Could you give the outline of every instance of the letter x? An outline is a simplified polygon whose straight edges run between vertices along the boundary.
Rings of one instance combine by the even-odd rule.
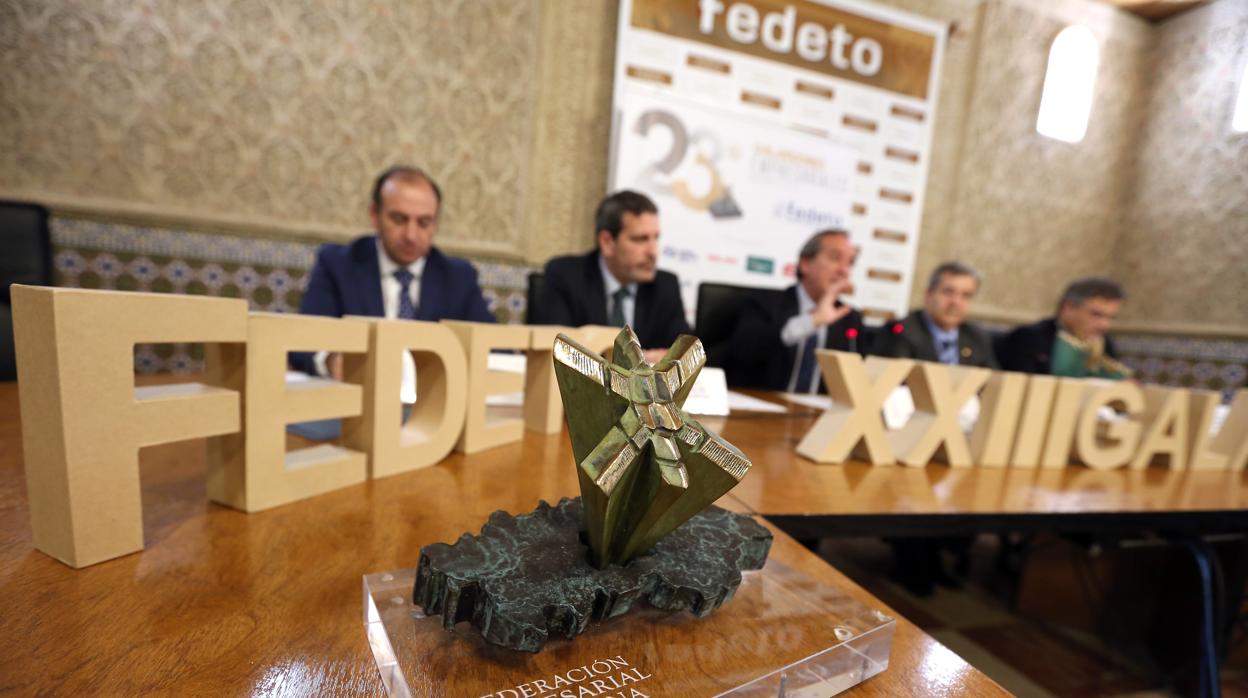
[[[895,460],[882,417],[883,404],[893,390],[904,381],[914,364],[912,360],[870,357],[865,361],[856,353],[820,350],[817,355],[833,404],[816,422],[798,445],[798,453],[819,463],[842,463],[852,455],[874,464],[893,464]]]
[[[955,467],[967,467],[971,465],[970,449],[959,420],[960,411],[969,399],[981,390],[991,375],[988,369],[965,367],[953,367],[935,363],[921,362],[914,366],[908,381],[915,406],[915,413],[903,428],[891,435],[891,441],[900,461],[909,466],[922,467],[932,460],[943,446],[946,463]],[[960,379],[956,386],[951,385],[954,378]]]

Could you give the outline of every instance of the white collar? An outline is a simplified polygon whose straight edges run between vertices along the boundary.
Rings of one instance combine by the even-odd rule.
[[[379,263],[380,274],[383,279],[394,276],[392,275],[401,267],[393,261],[386,252],[379,236],[375,239]],[[423,272],[427,256],[423,256],[414,262],[404,267],[411,273],[414,279],[419,279]]]
[[[803,284],[799,281],[796,285],[800,314],[807,314],[811,312],[817,303],[810,297]]]
[[[638,286],[636,282],[625,285],[619,282],[606,265],[605,261],[600,252],[598,256],[598,263],[604,280],[606,295],[608,299],[612,298],[617,290],[623,287],[627,288],[631,297],[636,298]]]

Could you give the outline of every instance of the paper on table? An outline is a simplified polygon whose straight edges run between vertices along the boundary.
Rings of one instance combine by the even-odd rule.
[[[506,353],[492,352],[488,355],[487,362],[487,368],[491,371],[497,371],[509,373],[517,373],[521,374],[525,373],[527,362],[527,356],[523,353]]]
[[[730,411],[726,376],[722,368],[704,367],[699,373],[695,383],[683,407],[684,411],[691,414],[721,416],[727,416]]]
[[[1220,430],[1230,412],[1231,406],[1227,404],[1221,404],[1215,408],[1214,413],[1210,424],[1209,435],[1216,435]]]
[[[899,386],[893,390],[883,404],[882,412],[885,425],[888,430],[897,430],[902,428],[915,411],[915,407],[910,390],[904,386]]]
[[[733,410],[775,413],[783,413],[788,410],[782,405],[728,390],[725,373],[722,368],[704,367],[699,374],[698,378],[683,408],[687,413],[708,416],[726,416]]]
[[[487,394],[486,399],[486,405],[492,407],[518,407],[523,405],[523,392],[518,391],[510,393]]]
[[[527,356],[522,353],[509,353],[491,352],[487,358],[487,370],[506,373],[521,374],[525,373],[527,362]],[[523,405],[523,392],[518,391],[510,393],[490,394],[486,395],[486,405],[493,407],[518,407]]]
[[[820,394],[783,393],[782,396],[787,401],[816,409],[823,410],[831,409],[832,401],[829,396]]]
[[[728,394],[728,403],[731,410],[750,411],[768,413],[784,413],[788,412],[787,406],[730,390]]]

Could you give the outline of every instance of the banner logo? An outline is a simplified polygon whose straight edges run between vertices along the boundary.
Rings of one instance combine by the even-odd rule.
[[[713,134],[703,131],[690,136],[684,122],[670,110],[654,109],[642,113],[636,121],[635,132],[647,138],[655,127],[669,131],[671,141],[670,147],[662,157],[646,166],[643,176],[643,188],[670,193],[682,204],[693,211],[708,212],[714,218],[736,218],[744,215],[724,181],[717,165],[721,148],[719,141]],[[660,180],[662,176],[673,175],[685,160],[691,160],[695,168],[706,176],[709,183],[705,192],[696,192],[689,182],[682,178],[667,184]]]
[[[725,0],[633,0],[631,22],[633,26],[822,73],[920,99],[927,99],[936,41],[934,36],[844,10],[810,2],[785,2],[781,0],[746,0],[732,3]]]
[[[748,256],[746,263],[746,270],[749,272],[770,275],[773,273],[775,263],[773,259],[753,256]]]
[[[679,248],[672,246],[665,246],[662,253],[664,257],[680,263],[690,264],[695,263],[698,259],[698,255],[694,250],[686,248]]]

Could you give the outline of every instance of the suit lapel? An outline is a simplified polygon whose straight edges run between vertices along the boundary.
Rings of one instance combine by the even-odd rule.
[[[359,280],[355,287],[361,291],[365,316],[384,317],[384,305],[382,296],[377,244],[375,236],[367,239],[367,244],[356,245],[355,252],[355,270]]]
[[[585,290],[589,313],[590,324],[605,325],[609,324],[607,310],[604,284],[605,284],[599,264],[598,252],[594,252],[586,257],[585,278]]]
[[[913,316],[911,325],[916,336],[917,348],[917,358],[924,361],[939,362],[939,351],[935,344],[935,340],[928,328],[925,315],[921,311],[916,311]],[[959,337],[959,344],[963,340],[961,331]]]
[[[637,296],[634,303],[634,317],[633,328],[635,333],[640,337],[649,337],[654,318],[652,310],[655,300],[655,283],[638,284]]]
[[[779,320],[781,329],[788,319],[798,314],[800,307],[797,286],[795,285],[788,289],[783,298]],[[785,369],[783,378],[786,387],[792,373],[797,351],[796,346],[784,346],[786,359],[784,363]]]
[[[446,269],[437,251],[431,249],[426,258],[426,262],[420,280],[420,296],[416,316],[417,320],[435,321],[443,317],[448,317],[443,307],[444,293],[440,293],[439,289],[444,289],[446,281]]]

